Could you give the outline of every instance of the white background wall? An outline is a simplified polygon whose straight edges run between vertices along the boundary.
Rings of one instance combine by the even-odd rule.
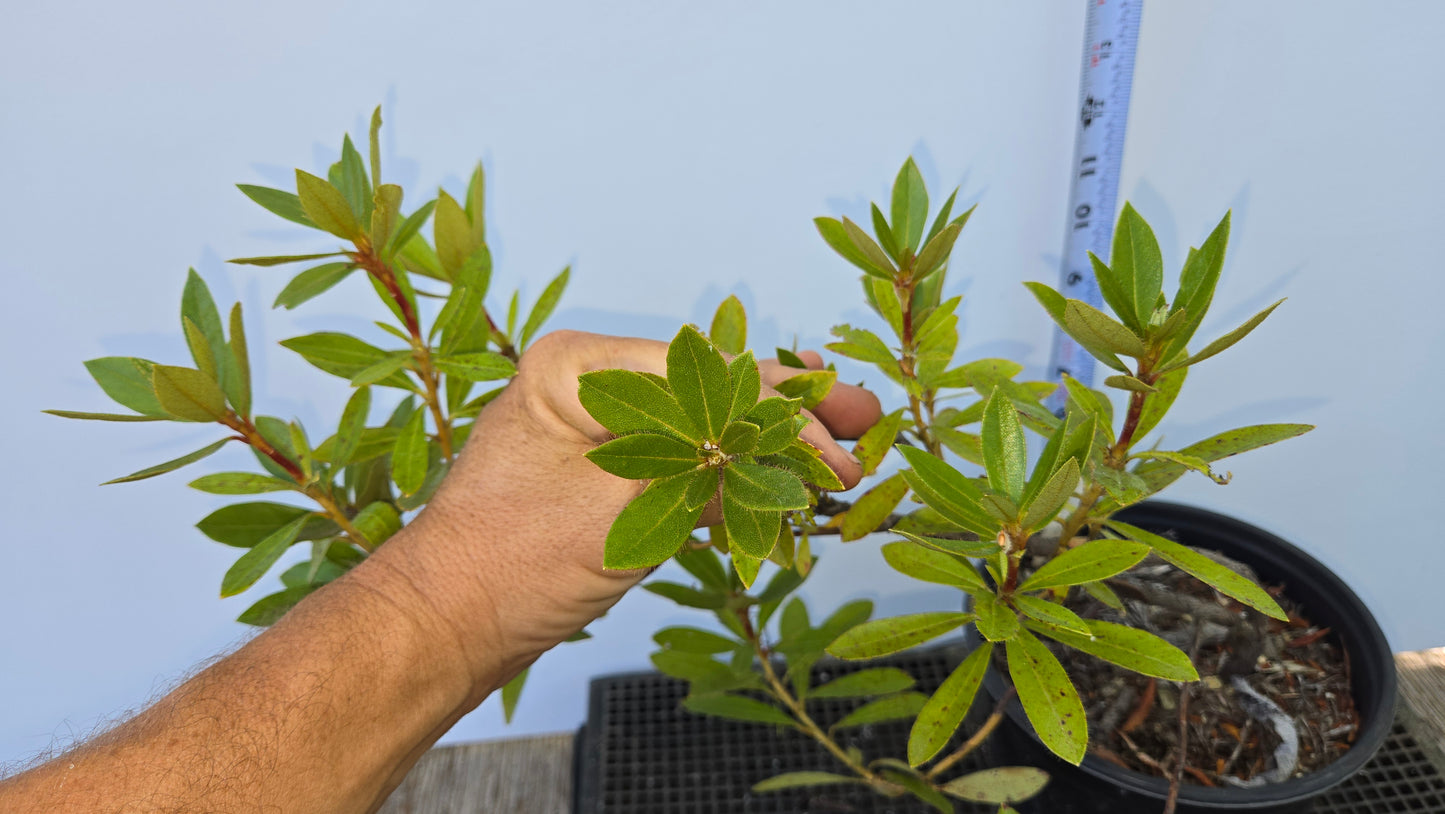
[[[41,408],[107,409],[79,363],[104,354],[186,359],[175,314],[186,267],[197,266],[224,304],[239,298],[248,312],[260,408],[318,426],[338,415],[347,388],[272,343],[288,336],[340,326],[367,335],[382,310],[359,279],[296,312],[267,311],[283,273],[226,266],[222,258],[326,248],[328,244],[273,218],[240,196],[233,182],[285,185],[294,166],[323,173],[346,129],[360,136],[372,106],[386,102],[385,174],[408,185],[414,202],[439,184],[457,192],[475,159],[486,159],[498,290],[520,285],[529,299],[562,264],[575,263],[574,282],[552,325],[668,338],[682,320],[704,321],[722,295],[738,292],[753,315],[753,343],[820,345],[835,322],[868,323],[850,269],[828,252],[809,222],[817,214],[862,216],[911,152],[935,191],[962,185],[961,200],[982,204],[957,249],[951,289],[966,295],[960,356],[1013,355],[1042,373],[1051,328],[1019,281],[1054,278],[1064,230],[1083,10],[1081,2],[887,4],[809,2],[782,4],[356,2],[142,3],[31,3],[8,11],[0,62],[0,348],[4,539],[0,556],[0,762],[21,760],[143,703],[200,661],[250,635],[231,619],[274,584],[219,602],[218,581],[237,552],[203,538],[191,524],[224,501],[185,489],[185,474],[103,489],[93,484],[204,445],[216,432],[173,425],[76,424],[40,414]],[[1296,420],[1321,425],[1308,437],[1231,462],[1233,486],[1186,480],[1173,497],[1233,513],[1296,541],[1339,570],[1374,608],[1397,650],[1445,644],[1442,552],[1432,513],[1439,499],[1442,270],[1438,260],[1445,166],[1439,147],[1445,6],[1434,3],[1154,3],[1145,10],[1122,191],[1153,221],[1172,269],[1230,206],[1235,234],[1207,334],[1231,327],[1279,295],[1291,298],[1248,342],[1198,370],[1165,435],[1182,443],[1243,423]],[[645,666],[651,629],[695,617],[640,591],[595,626],[596,640],[549,653],[536,670],[511,731],[492,701],[453,730],[450,740],[568,729],[582,721],[589,676]],[[954,595],[885,576],[873,542],[829,546],[809,593],[821,609],[866,594],[886,612],[943,607]],[[202,466],[248,466],[245,451],[230,449]]]

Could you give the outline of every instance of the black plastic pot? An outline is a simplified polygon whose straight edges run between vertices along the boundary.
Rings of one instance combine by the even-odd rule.
[[[1157,533],[1168,533],[1183,544],[1212,549],[1253,567],[1264,582],[1285,584],[1289,596],[1306,610],[1312,622],[1330,627],[1346,651],[1350,665],[1355,705],[1362,725],[1353,747],[1324,769],[1281,783],[1247,789],[1183,785],[1178,802],[1178,812],[1260,811],[1283,812],[1308,810],[1308,801],[1354,774],[1369,760],[1391,732],[1397,688],[1394,660],[1382,631],[1367,608],[1338,576],[1302,550],[1270,533],[1227,516],[1179,504],[1149,501],[1124,509],[1117,518]],[[1016,698],[1007,709],[1008,719],[995,734],[995,749],[1007,762],[1041,766],[1053,776],[1044,793],[1019,809],[1060,814],[1071,811],[1160,812],[1169,790],[1166,780],[1127,770],[1090,754],[1077,768],[1059,759],[1041,745]],[[1002,696],[1009,686],[1005,675],[991,668],[983,684],[987,704]],[[968,633],[971,646],[981,640],[971,626]]]

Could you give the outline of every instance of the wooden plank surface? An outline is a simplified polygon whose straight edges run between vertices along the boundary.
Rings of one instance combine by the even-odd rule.
[[[380,809],[380,814],[563,814],[571,810],[573,734],[563,734],[476,743],[434,748],[421,758],[402,784]]]
[[[573,734],[563,734],[439,747],[425,755],[381,810],[381,814],[563,814],[571,808]],[[1428,750],[1436,766],[1445,772],[1445,647],[1397,654],[1400,692],[1400,714],[1421,746]]]

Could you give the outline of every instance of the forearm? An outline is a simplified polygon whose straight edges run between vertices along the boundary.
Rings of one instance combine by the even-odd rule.
[[[475,688],[476,666],[462,663],[452,633],[418,608],[413,582],[381,557],[308,598],[271,629],[189,681],[141,715],[67,755],[0,785],[0,810],[19,812],[358,812],[375,810],[426,748],[493,687],[507,680],[501,660],[481,671],[488,687]]]

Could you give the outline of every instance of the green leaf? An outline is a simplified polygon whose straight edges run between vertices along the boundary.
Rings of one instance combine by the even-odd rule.
[[[677,553],[675,560],[706,587],[718,591],[727,592],[730,588],[725,570],[716,552],[710,548],[693,549],[685,548]]]
[[[1113,443],[1112,418],[1112,403],[1101,394],[1087,387],[1071,376],[1064,376],[1064,383],[1071,402],[1084,414],[1092,417],[1095,421],[1096,432],[1102,429],[1108,442]]]
[[[1089,582],[1079,586],[1089,595],[1112,609],[1119,611],[1124,611],[1123,602],[1111,588],[1103,582]]]
[[[690,534],[702,512],[702,507],[688,508],[686,500],[691,478],[681,476],[652,481],[642,493],[628,504],[611,526],[604,546],[604,566],[609,569],[645,568],[660,564],[675,554]]]
[[[288,588],[280,592],[269,595],[256,602],[239,616],[236,621],[241,623],[259,627],[268,627],[277,621],[301,600],[318,588],[320,584],[307,584]]]
[[[990,642],[1006,641],[1015,637],[1019,629],[1017,614],[1013,608],[997,600],[992,592],[980,592],[974,596],[973,610],[976,616],[975,623],[980,633]]]
[[[838,354],[861,361],[897,367],[897,359],[884,341],[870,331],[853,328],[846,324],[834,326],[830,332],[844,341],[826,344],[826,349]]]
[[[392,478],[403,495],[408,495],[417,491],[425,480],[428,464],[428,445],[425,427],[425,410],[417,409],[412,415],[397,437],[391,459]]]
[[[204,281],[194,270],[190,268],[183,291],[181,307],[182,325],[188,320],[198,329],[210,351],[210,355],[215,367],[215,373],[211,377],[225,390],[234,376],[221,318],[213,298]]]
[[[312,228],[320,228],[306,214],[298,197],[290,192],[259,186],[244,184],[237,184],[238,189],[249,198],[272,213],[292,222]]]
[[[967,656],[939,687],[920,710],[910,733],[907,750],[909,764],[916,768],[933,758],[948,742],[961,724],[973,702],[988,666],[993,647],[993,643],[985,642]]]
[[[239,594],[253,585],[285,552],[296,540],[307,518],[301,517],[279,529],[247,550],[232,566],[223,577],[221,592],[222,598]]]
[[[943,792],[951,796],[970,801],[989,804],[1007,804],[1026,800],[1038,793],[1050,781],[1047,772],[1033,767],[1001,767],[978,771],[955,779],[941,787]]]
[[[920,244],[927,221],[929,201],[923,178],[911,156],[905,162],[897,175],[892,189],[890,212],[894,239],[900,248],[916,250]]]
[[[620,435],[641,431],[656,431],[673,435],[681,440],[701,441],[699,432],[670,393],[641,373],[627,370],[604,370],[585,373],[579,377],[579,399],[591,416],[612,433]]]
[[[905,409],[901,408],[883,416],[859,438],[852,451],[853,455],[862,463],[864,477],[874,473],[896,441],[898,433],[903,423]]]
[[[1026,506],[1023,527],[1029,530],[1041,529],[1050,523],[1073,495],[1079,483],[1080,477],[1079,465],[1076,459],[1070,458],[1044,486],[1034,500]]]
[[[1149,554],[1149,546],[1127,540],[1106,540],[1092,541],[1068,550],[1051,560],[1024,581],[1018,590],[1029,591],[1074,585],[1108,578],[1131,568]]]
[[[1006,646],[1009,672],[1025,712],[1041,741],[1059,757],[1077,766],[1084,756],[1088,739],[1085,712],[1076,690],[1058,660],[1043,643],[1025,630],[1021,630]]]
[[[433,217],[434,236],[437,256],[442,267],[451,279],[457,279],[468,259],[482,243],[474,239],[471,222],[462,206],[444,190],[438,194]]]
[[[809,692],[809,698],[846,698],[884,695],[912,688],[916,684],[914,678],[898,668],[886,667],[863,670],[845,675],[813,689]]]
[[[1041,597],[1023,594],[1014,594],[1013,599],[1015,606],[1029,618],[1088,637],[1089,630],[1086,624],[1077,614],[1060,604]]]
[[[446,374],[475,382],[490,381],[516,376],[516,365],[508,358],[500,354],[489,352],[475,352],[438,357],[433,360],[437,369]]]
[[[714,315],[709,331],[709,336],[712,342],[719,350],[732,355],[742,354],[746,349],[747,324],[744,306],[735,295],[730,295],[719,306]]]
[[[1153,386],[1146,383],[1132,376],[1122,375],[1111,375],[1104,380],[1104,385],[1131,392],[1155,393],[1157,389]]]
[[[669,345],[667,355],[667,380],[673,395],[683,410],[707,440],[717,441],[726,425],[730,413],[732,392],[728,376],[727,364],[722,357],[695,328],[689,325],[683,327]]]
[[[863,282],[866,297],[869,302],[892,329],[897,337],[903,334],[902,305],[891,279],[881,279],[877,277],[864,277]]]
[[[1197,353],[1167,366],[1160,371],[1166,372],[1186,366],[1195,364],[1219,353],[1238,342],[1251,332],[1271,314],[1284,300],[1282,298],[1252,317],[1242,325],[1217,339],[1207,345]]]
[[[1157,426],[1177,398],[1188,373],[1188,368],[1181,368],[1157,378],[1154,383],[1155,392],[1146,397],[1134,435],[1135,438],[1142,439]]]
[[[983,419],[981,436],[983,456],[990,486],[994,491],[1008,496],[1015,504],[1021,499],[1027,471],[1026,446],[1022,428],[1012,402],[1006,397],[996,391],[988,400]]]
[[[866,262],[865,271],[875,276],[891,279],[895,272],[895,268],[881,247],[860,227],[848,218],[842,217],[842,227],[847,239]]]
[[[914,273],[916,278],[925,276],[943,266],[953,248],[962,228],[962,224],[954,224],[948,226],[936,236],[931,239],[919,254],[915,266]]]
[[[298,195],[302,209],[315,226],[339,238],[353,240],[362,235],[355,213],[339,190],[326,180],[297,169],[296,176]]]
[[[527,346],[546,320],[551,316],[568,282],[570,275],[570,267],[566,267],[547,285],[530,313],[523,326],[519,344],[523,347]]]
[[[305,360],[323,371],[349,380],[354,376],[388,357],[388,352],[347,334],[332,332],[319,332],[281,341],[281,345],[300,354]],[[375,383],[385,386],[411,390],[411,384],[403,373],[396,372]]]
[[[754,454],[759,455],[766,455],[786,450],[792,444],[798,433],[794,425],[794,419],[798,414],[801,402],[777,397],[770,397],[758,402],[746,413],[745,420],[760,427],[760,434]]]
[[[232,546],[247,548],[253,546],[287,524],[312,513],[304,508],[271,502],[252,502],[229,505],[215,511],[197,523],[197,528],[210,539]]]
[[[510,724],[513,718],[518,701],[529,672],[529,668],[525,668],[505,684],[501,690],[501,696],[505,722]]]
[[[384,256],[389,257],[399,249],[420,243],[425,244],[420,240],[414,240],[426,222],[433,213],[436,201],[432,200],[425,203],[404,219],[386,246],[384,252]]]
[[[1080,620],[1088,632],[1082,633],[1039,619],[1044,624],[1031,624],[1030,628],[1061,643],[1138,673],[1175,681],[1197,681],[1199,677],[1187,654],[1158,636],[1139,629],[1100,620]]]
[[[381,186],[381,167],[379,133],[382,123],[381,107],[379,104],[374,110],[370,120],[369,133],[369,154],[372,184],[377,187]]]
[[[362,386],[351,396],[343,410],[335,440],[328,459],[331,463],[341,466],[351,463],[361,442],[366,422],[370,412],[371,398],[370,388]]]
[[[1231,213],[1227,213],[1198,251],[1191,250],[1181,273],[1178,293],[1171,307],[1171,317],[1181,312],[1185,314],[1184,322],[1170,339],[1161,358],[1168,361],[1183,351],[1201,324],[1211,303],[1223,265],[1230,229]]]
[[[668,627],[657,631],[652,638],[658,645],[672,649],[691,653],[714,654],[730,651],[738,647],[738,641],[712,632],[694,628],[682,627]]]
[[[216,360],[202,332],[191,319],[183,317],[183,329],[189,349],[198,369],[209,379],[217,380]]]
[[[837,371],[825,370],[817,370],[797,374],[775,384],[774,388],[785,397],[801,399],[802,408],[811,410],[824,400],[837,380]]]
[[[355,374],[350,379],[350,383],[355,387],[365,386],[391,379],[414,362],[414,356],[410,350],[388,351],[386,356]]]
[[[402,521],[397,509],[388,501],[374,501],[365,506],[352,520],[352,525],[363,535],[373,548],[385,542],[402,528]]]
[[[895,720],[915,718],[927,701],[927,696],[918,692],[907,692],[881,698],[859,706],[829,728],[833,731]]]
[[[697,448],[669,436],[643,432],[625,436],[609,441],[587,452],[586,457],[605,471],[617,476],[630,479],[644,479],[661,478],[695,469],[703,464]]]
[[[245,418],[251,414],[252,399],[250,361],[242,317],[241,303],[237,302],[233,306],[229,316],[230,340],[228,346],[233,375],[228,378],[226,394],[238,413]]]
[[[825,241],[843,258],[868,274],[878,278],[891,280],[891,275],[881,268],[876,267],[869,257],[855,246],[842,222],[831,218],[819,217],[814,219],[815,226]]]
[[[161,416],[101,413],[48,409],[41,412],[65,418],[83,420],[96,420],[116,422],[146,422],[168,420]]]
[[[152,380],[157,399],[162,409],[179,420],[206,422],[216,421],[227,416],[225,397],[216,382],[198,370],[155,364],[152,369]]]
[[[333,165],[328,175],[332,182],[342,194],[352,212],[356,214],[364,228],[371,221],[373,189],[367,176],[365,164],[348,135],[344,135],[340,161]]]
[[[918,448],[900,445],[898,449],[913,468],[903,473],[910,486],[922,501],[952,523],[991,540],[999,530],[999,525],[981,507],[982,492],[975,483],[941,460]]]
[[[742,587],[746,589],[751,589],[757,577],[761,567],[762,558],[749,555],[740,548],[734,548],[731,552],[731,560],[734,570]]]
[[[774,509],[755,509],[739,502],[735,490],[727,486],[728,475],[732,473],[734,464],[725,469],[721,501],[724,523],[730,546],[756,559],[766,558],[776,544],[781,523],[781,512]]]
[[[1162,558],[1222,593],[1277,619],[1286,620],[1287,615],[1272,597],[1252,581],[1210,558],[1187,547],[1156,534],[1120,521],[1108,520],[1108,527],[1131,539],[1147,545]]]
[[[818,771],[800,771],[781,774],[756,783],[752,788],[753,793],[763,793],[811,786],[841,784],[857,784],[865,782],[859,778]]]
[[[955,188],[938,212],[933,223],[924,239],[925,243],[932,240],[949,222],[949,218],[959,189]],[[974,208],[972,206],[968,211],[962,214],[955,222],[961,226],[965,225]]]
[[[1178,450],[1182,454],[1197,457],[1212,463],[1227,457],[1301,435],[1313,429],[1313,425],[1295,424],[1268,424],[1232,429]],[[1188,470],[1185,466],[1170,462],[1145,462],[1135,470],[1151,490],[1158,491],[1176,480]]]
[[[254,473],[240,472],[225,472],[206,475],[191,482],[190,487],[206,493],[225,495],[242,495],[294,490],[298,488],[298,484],[292,481]]]
[[[795,723],[792,718],[776,707],[762,701],[743,696],[723,694],[695,695],[684,699],[681,706],[696,714],[713,716],[727,719],[792,727]]]
[[[304,261],[340,256],[342,252],[329,252],[323,253],[300,255],[250,257],[232,259],[225,261],[232,264],[268,267]]]
[[[362,463],[390,453],[395,445],[400,430],[392,427],[375,427],[361,429],[355,448],[346,459],[351,464]],[[339,463],[337,436],[331,436],[314,450],[313,457],[318,461],[330,463]]]
[[[915,513],[890,530],[890,533],[899,534],[916,544],[931,550],[963,557],[987,557],[998,553],[998,546],[993,538],[982,540],[968,540],[941,538],[916,534],[902,527],[918,514]],[[924,508],[924,512],[933,511]]]
[[[761,391],[761,379],[757,363],[751,351],[745,351],[733,359],[728,365],[728,377],[731,388],[730,405],[728,414],[730,422],[743,418],[756,409]],[[798,412],[793,408],[788,414],[789,418]],[[779,421],[784,417],[779,415]]]
[[[1068,299],[1065,306],[1064,325],[1068,333],[1103,361],[1105,356],[1120,354],[1138,358],[1147,355],[1148,350],[1139,336],[1124,325],[1117,322],[1104,313],[1081,301]],[[1105,353],[1099,354],[1097,349],[1103,349]]]
[[[719,443],[720,450],[725,454],[731,455],[751,452],[756,447],[760,431],[756,425],[743,421],[733,421],[725,429]]]
[[[772,512],[803,509],[808,507],[808,496],[801,482],[791,473],[771,467],[734,461],[725,466],[723,472],[723,492],[726,512],[727,500],[739,506],[755,510]],[[756,556],[766,556],[767,551],[755,552],[744,547]]]
[[[662,581],[655,581],[642,586],[645,590],[668,599],[682,606],[703,609],[721,609],[726,603],[726,598],[721,592],[711,591],[702,591],[679,584]]]
[[[86,369],[105,393],[116,402],[144,415],[160,418],[170,418],[169,414],[162,408],[155,395],[152,380],[153,363],[147,360],[130,357],[103,357],[84,362]]]
[[[401,187],[393,184],[383,184],[376,187],[372,195],[372,211],[370,217],[370,230],[373,246],[383,249],[389,242],[390,238],[399,222],[403,191]]]
[[[883,557],[891,567],[908,576],[927,582],[957,587],[969,593],[992,593],[979,574],[971,565],[951,554],[938,551],[910,542],[898,541],[883,545],[882,550]]]
[[[805,482],[823,490],[840,491],[844,486],[832,469],[821,460],[820,453],[805,441],[796,440],[779,453],[760,456],[755,459],[758,464],[788,470]]]
[[[1215,474],[1208,461],[1198,457],[1175,452],[1156,450],[1149,450],[1144,452],[1131,455],[1131,459],[1155,461],[1163,461],[1176,464],[1205,475],[1215,482],[1221,485],[1228,484],[1233,476],[1230,472],[1222,476]]]
[[[901,474],[895,474],[876,484],[856,500],[851,508],[841,516],[841,539],[846,542],[856,540],[876,531],[897,507],[908,492],[908,484]]]
[[[1118,313],[1133,330],[1140,332],[1148,322],[1162,289],[1163,265],[1158,243],[1151,228],[1132,206],[1126,201],[1116,226],[1109,261],[1109,267],[1118,283],[1131,310]]]
[[[106,481],[102,485],[142,480],[172,471],[205,458],[217,451],[232,438],[225,438],[199,450],[161,464],[141,470],[126,476]]]
[[[676,651],[665,650],[652,653],[650,659],[655,667],[661,672],[672,677],[692,682],[692,692],[714,691],[735,686],[737,682],[729,668],[725,665],[705,655]]]
[[[289,282],[276,297],[273,308],[283,307],[292,309],[328,290],[350,275],[358,267],[348,262],[335,262],[314,267],[301,272]]]
[[[852,660],[872,658],[891,654],[922,643],[959,628],[974,618],[973,614],[961,612],[928,612],[865,622],[842,634],[827,648],[827,652],[836,657]]]

